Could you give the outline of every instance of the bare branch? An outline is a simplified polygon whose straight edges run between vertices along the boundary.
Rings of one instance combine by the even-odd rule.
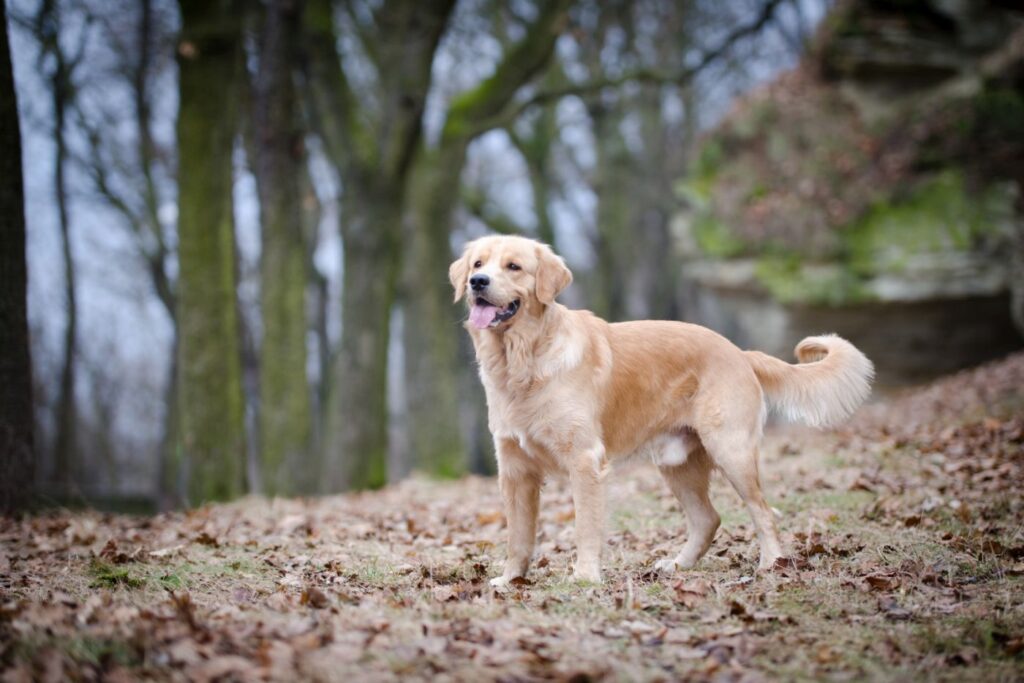
[[[564,28],[568,4],[567,0],[552,0],[543,4],[543,8],[536,19],[528,28],[524,38],[508,50],[492,75],[474,88],[456,98],[451,104],[443,132],[445,138],[470,139],[483,132],[500,124],[501,115],[523,85],[530,81],[549,62],[557,39]]]
[[[628,83],[645,83],[659,85],[685,85],[711,64],[727,56],[734,45],[743,39],[758,33],[773,20],[778,7],[790,0],[767,0],[755,20],[733,30],[715,47],[704,53],[694,65],[680,69],[661,69],[646,67],[638,68],[613,77],[606,77],[545,90],[538,91],[530,97],[513,105],[505,115],[506,120],[513,120],[526,111],[535,106],[547,103],[569,96],[583,96],[599,92],[607,88],[619,87]]]
[[[494,205],[484,191],[478,188],[464,187],[461,194],[462,202],[468,213],[478,219],[493,231],[502,234],[523,234],[529,232],[516,221]]]

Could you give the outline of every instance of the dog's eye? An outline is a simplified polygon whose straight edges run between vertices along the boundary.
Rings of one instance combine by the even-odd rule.
[[[507,267],[508,267],[508,269],[513,271],[517,271],[521,270],[521,268],[518,264],[514,263],[509,263]]]
[[[473,267],[475,268],[479,268],[483,266],[482,261],[478,260],[474,263]]]

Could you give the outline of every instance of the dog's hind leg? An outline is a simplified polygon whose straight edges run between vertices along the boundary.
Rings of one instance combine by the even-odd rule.
[[[704,449],[694,435],[688,438],[690,448],[682,464],[659,464],[660,472],[685,512],[687,520],[687,539],[682,549],[675,558],[659,560],[654,567],[660,572],[671,572],[678,568],[685,569],[692,568],[707,551],[720,524],[720,518],[710,500],[708,492],[712,463]]]
[[[722,432],[718,431],[710,435],[702,435],[702,439],[713,461],[723,472],[745,504],[752,518],[758,537],[760,548],[759,570],[771,569],[776,560],[784,556],[773,513],[765,500],[761,489],[758,471],[758,449],[754,440],[742,440],[748,442],[742,444],[732,437],[722,438]]]
[[[525,452],[512,439],[501,439],[496,442],[499,470],[499,484],[507,522],[508,542],[506,564],[502,575],[490,581],[493,586],[503,586],[513,579],[525,575],[532,556],[535,544],[540,492],[542,477]]]

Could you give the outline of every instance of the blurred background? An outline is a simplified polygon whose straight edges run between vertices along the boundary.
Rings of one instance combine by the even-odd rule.
[[[304,495],[380,486],[417,472],[446,477],[494,471],[484,405],[459,307],[452,304],[446,269],[466,240],[492,232],[526,234],[554,245],[577,275],[562,300],[612,320],[677,319],[709,325],[737,342],[790,359],[793,343],[808,334],[835,330],[875,359],[882,389],[917,383],[1024,346],[1024,9],[1014,0],[506,0],[7,0],[7,20],[21,122],[29,268],[28,295],[36,424],[36,486],[44,502],[153,510],[256,493]]]

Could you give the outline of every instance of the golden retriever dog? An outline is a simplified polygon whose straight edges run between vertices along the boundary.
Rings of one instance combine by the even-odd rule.
[[[800,364],[793,365],[756,351],[742,351],[718,333],[697,325],[668,321],[606,322],[587,311],[569,310],[555,299],[573,280],[569,268],[548,246],[523,237],[492,236],[471,241],[448,272],[457,300],[466,298],[469,310],[466,326],[472,338],[487,399],[490,429],[494,439],[508,534],[507,558],[503,574],[491,582],[497,587],[525,574],[533,553],[541,485],[548,474],[567,474],[574,502],[577,552],[574,577],[599,583],[605,511],[603,484],[610,463],[639,453],[651,456],[688,517],[688,536],[677,556],[657,562],[656,569],[665,572],[694,566],[709,548],[721,521],[707,494],[711,470],[719,468],[744,501],[756,527],[760,548],[759,569],[769,569],[784,555],[771,510],[762,495],[758,469],[758,450],[769,405],[791,418],[816,426],[832,425],[848,417],[869,395],[873,364],[850,343],[834,335],[807,337],[795,348]]]

